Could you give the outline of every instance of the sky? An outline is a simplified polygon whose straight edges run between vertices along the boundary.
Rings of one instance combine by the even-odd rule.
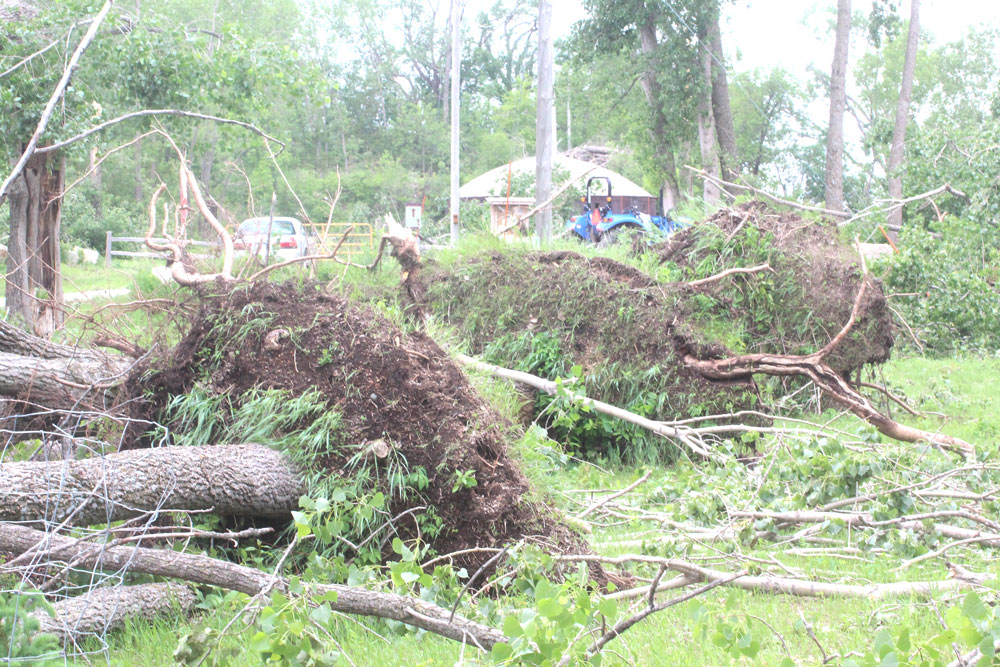
[[[740,70],[781,66],[800,77],[804,78],[810,64],[826,71],[832,61],[833,47],[832,23],[836,0],[738,0],[734,3],[726,3],[723,19],[723,39],[728,55],[736,57],[735,67]],[[1000,0],[924,0],[921,4],[921,22],[923,30],[932,34],[939,43],[956,40],[971,26],[982,24],[1000,29]],[[574,22],[586,17],[581,0],[553,0],[557,37],[568,35]],[[872,0],[853,0],[852,11],[868,13]],[[909,1],[901,0],[901,10],[909,13]]]

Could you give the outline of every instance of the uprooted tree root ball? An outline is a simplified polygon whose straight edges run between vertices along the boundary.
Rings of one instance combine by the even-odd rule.
[[[717,341],[733,353],[807,354],[822,348],[847,322],[862,279],[858,250],[840,238],[835,224],[821,219],[806,219],[790,211],[776,209],[760,201],[751,201],[734,208],[724,208],[700,224],[682,230],[651,249],[664,273],[683,280],[693,280],[731,268],[766,262],[771,270],[757,277],[707,284],[682,293],[694,314],[692,333],[684,342],[695,347]],[[894,340],[894,327],[881,282],[873,279],[861,307],[862,315],[849,336],[827,357],[828,366],[845,375],[888,360]],[[733,323],[729,337],[712,340],[712,332],[698,324],[727,319]]]
[[[492,251],[424,269],[426,310],[454,326],[463,335],[471,350],[492,362],[552,378],[568,375],[573,365],[581,366],[588,395],[656,419],[671,420],[685,417],[729,413],[766,404],[770,388],[746,381],[726,383],[710,379],[683,362],[686,355],[711,360],[745,353],[804,354],[823,348],[848,320],[862,277],[857,255],[830,225],[775,211],[753,201],[681,231],[657,247],[637,243],[639,269],[604,257],[588,257],[574,252]],[[887,359],[893,339],[886,301],[879,282],[872,279],[852,334],[826,358],[830,367],[844,376]],[[583,431],[575,434],[583,446],[605,451],[617,441],[663,448],[663,441],[608,422],[591,444]],[[755,265],[767,267],[751,274],[733,275],[694,286],[688,282]]]
[[[232,427],[247,419],[246,411],[271,410],[274,414],[258,416],[278,422],[273,441],[308,450],[288,453],[304,468],[303,477],[329,489],[337,484],[384,494],[387,516],[398,517],[380,541],[383,554],[391,537],[420,538],[440,553],[510,544],[524,538],[556,547],[580,548],[581,542],[542,505],[528,500],[529,484],[506,449],[515,429],[479,398],[462,372],[434,341],[419,332],[405,332],[376,312],[309,288],[261,283],[203,297],[200,314],[171,357],[131,382],[126,393],[161,397],[138,405],[171,429],[170,440],[179,442],[196,429],[208,441],[238,432]],[[200,395],[217,410],[211,429],[193,419],[183,404]],[[493,555],[474,552],[454,559],[458,566],[476,567]],[[302,416],[284,413],[283,405],[306,397],[312,402]],[[132,448],[149,444],[149,434],[133,434]],[[304,422],[322,420],[328,429],[324,436]],[[293,432],[310,434],[311,444],[287,437]]]

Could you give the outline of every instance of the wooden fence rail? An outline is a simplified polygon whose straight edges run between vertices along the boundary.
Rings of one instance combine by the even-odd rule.
[[[149,250],[141,251],[135,251],[113,250],[114,243],[125,244],[144,244],[146,240],[144,237],[115,237],[111,231],[107,231],[105,249],[105,267],[111,267],[111,257],[169,258],[170,252],[154,252]],[[202,241],[186,241],[185,244],[189,246],[198,246],[218,249],[218,243]],[[192,254],[192,257],[200,259],[209,258],[210,254]],[[167,239],[159,238],[153,238],[156,243],[167,243]]]

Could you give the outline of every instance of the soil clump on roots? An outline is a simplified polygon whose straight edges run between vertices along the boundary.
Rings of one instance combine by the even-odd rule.
[[[685,229],[658,245],[634,244],[632,266],[607,257],[590,257],[571,251],[539,252],[513,248],[500,252],[491,250],[438,265],[429,262],[422,275],[426,285],[424,309],[456,328],[473,352],[492,362],[554,379],[569,375],[574,364],[580,366],[588,395],[658,420],[667,420],[733,412],[765,406],[772,390],[755,382],[724,383],[705,379],[682,361],[685,355],[711,360],[751,353],[802,355],[821,349],[847,323],[862,277],[856,252],[838,236],[835,226],[775,210],[760,202],[749,202]],[[880,282],[873,279],[852,332],[827,359],[830,366],[845,377],[866,365],[887,361],[894,340],[891,319]],[[620,446],[667,448],[662,439],[605,420],[595,429],[593,419],[571,437],[581,448],[604,452]],[[766,265],[770,267],[753,273],[731,275],[696,286],[686,284],[731,269]],[[535,408],[547,407],[548,398],[538,397]]]
[[[406,332],[372,310],[310,288],[263,283],[203,297],[199,315],[168,361],[132,385],[160,399],[145,403],[144,411],[174,429],[167,400],[196,390],[224,397],[225,419],[231,419],[247,401],[265,391],[278,389],[290,398],[316,392],[324,407],[340,415],[332,443],[304,463],[307,476],[350,480],[364,474],[387,499],[387,518],[412,509],[413,514],[397,519],[382,541],[383,550],[394,535],[406,540],[419,536],[440,554],[477,547],[495,547],[530,537],[551,546],[579,549],[581,542],[542,505],[528,500],[529,483],[508,454],[507,444],[515,429],[480,398],[451,358],[432,340],[420,332]],[[493,554],[474,553],[454,559],[458,566],[476,567]],[[418,480],[401,494],[398,479]],[[133,439],[133,446],[149,445],[148,435]]]
[[[653,251],[661,267],[687,281],[731,268],[766,262],[773,269],[755,282],[765,290],[754,291],[747,280],[733,280],[700,286],[691,291],[691,299],[703,306],[698,318],[704,321],[727,318],[740,325],[735,330],[739,336],[726,352],[805,355],[820,349],[846,324],[861,283],[861,269],[857,250],[840,238],[835,224],[825,219],[806,219],[791,211],[778,209],[760,201],[750,201],[733,208],[724,208],[697,225],[681,230],[654,248],[635,248],[641,253]],[[859,320],[848,337],[825,359],[829,366],[845,376],[865,366],[887,362],[894,342],[894,327],[881,281],[870,277],[871,288],[866,291]],[[695,325],[679,343],[697,348],[700,344],[715,342]],[[701,356],[722,356],[709,353]]]

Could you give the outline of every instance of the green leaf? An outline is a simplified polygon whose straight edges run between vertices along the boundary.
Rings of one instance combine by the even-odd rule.
[[[502,628],[505,635],[509,637],[520,637],[523,633],[523,629],[519,620],[515,614],[511,614],[505,618]]]
[[[494,645],[491,651],[491,657],[495,662],[502,663],[509,661],[513,656],[513,650],[509,644],[505,643],[499,643]]]
[[[547,598],[548,599],[543,599],[538,602],[538,610],[541,615],[547,618],[554,619],[560,616],[564,610],[563,606],[559,604],[558,600]]]
[[[332,616],[332,609],[328,603],[324,602],[324,603],[312,609],[309,615],[311,619],[320,625],[325,626],[330,620]]]
[[[909,628],[904,628],[900,634],[896,643],[898,650],[904,653],[909,653],[911,646],[909,632]]]
[[[969,618],[977,620],[983,620],[987,618],[989,613],[983,602],[975,592],[969,592],[963,601],[962,608],[962,612]]]

